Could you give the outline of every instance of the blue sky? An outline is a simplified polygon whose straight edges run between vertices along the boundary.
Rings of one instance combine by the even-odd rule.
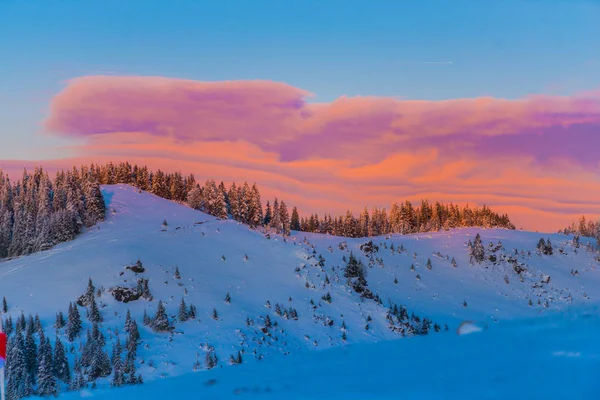
[[[567,94],[600,88],[600,2],[570,0],[446,1],[439,0],[397,1],[193,1],[111,0],[95,1],[1,0],[0,8],[0,159],[38,159],[62,156],[65,152],[54,147],[68,142],[42,134],[40,126],[52,97],[62,89],[69,78],[94,74],[162,76],[210,81],[246,79],[262,79],[282,81],[316,94],[310,101],[330,101],[341,95],[401,96],[412,99],[445,99],[484,96],[516,98],[533,94]],[[452,64],[423,64],[442,61],[452,61]]]

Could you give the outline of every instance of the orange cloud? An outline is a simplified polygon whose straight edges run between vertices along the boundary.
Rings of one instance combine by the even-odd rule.
[[[428,199],[455,203],[488,204],[501,212],[509,212],[516,225],[529,229],[556,230],[583,214],[600,215],[600,167],[596,150],[600,147],[600,92],[570,97],[533,96],[518,100],[485,98],[438,101],[419,101],[369,97],[342,97],[330,103],[306,103],[307,92],[282,83],[263,81],[206,82],[150,77],[99,77],[77,78],[52,100],[50,115],[44,124],[51,133],[84,138],[84,144],[71,148],[81,159],[57,162],[125,160],[158,168],[194,173],[200,179],[212,178],[227,181],[257,181],[266,197],[282,197],[305,212],[343,212],[347,208],[358,211],[365,205],[389,206],[392,201]]]

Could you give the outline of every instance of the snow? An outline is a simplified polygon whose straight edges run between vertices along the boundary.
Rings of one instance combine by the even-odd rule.
[[[254,399],[325,400],[368,399],[372,400],[405,399],[597,399],[600,386],[597,379],[600,350],[597,334],[600,329],[598,310],[578,310],[576,314],[512,322],[481,334],[468,336],[442,335],[347,346],[325,351],[285,357],[279,356],[258,363],[189,374],[132,387],[94,392],[94,398],[115,400],[136,398],[153,399]],[[66,398],[78,398],[76,393]]]
[[[109,390],[107,380],[96,390],[64,397],[95,396],[162,398],[177,389],[178,398],[227,398],[234,397],[359,399],[414,398],[590,398],[598,364],[598,347],[593,338],[600,327],[596,315],[600,291],[597,252],[586,250],[586,240],[575,250],[569,236],[497,229],[486,230],[474,228],[415,235],[352,239],[299,232],[286,239],[276,235],[265,236],[233,221],[216,218],[124,185],[102,186],[107,204],[107,220],[89,229],[72,242],[63,243],[50,250],[0,263],[0,296],[6,296],[13,319],[21,313],[39,313],[51,338],[55,314],[84,293],[89,276],[103,291],[98,301],[104,320],[103,330],[122,329],[127,308],[140,324],[142,341],[138,355],[145,363],[138,368],[146,383],[140,386]],[[361,299],[344,284],[342,259],[352,252],[369,266],[369,259],[358,247],[371,239],[380,249],[373,255],[382,260],[367,268],[368,287],[382,298],[384,305]],[[404,305],[413,313],[450,327],[449,332],[431,333],[425,337],[401,338],[387,327],[385,306],[391,302]],[[521,281],[509,263],[470,265],[466,243],[480,233],[487,252],[489,242],[502,242],[504,249],[495,254],[514,255],[515,248],[526,253],[517,260],[528,268]],[[197,307],[197,321],[177,322],[175,335],[158,334],[141,325],[144,308],[153,316],[159,299],[163,301],[169,316],[176,316],[181,298]],[[107,290],[115,285],[134,286],[138,277],[148,278],[154,301],[139,300],[125,304],[115,301]],[[196,357],[203,361],[207,342],[215,347],[221,368],[192,372]],[[268,315],[277,324],[272,338],[262,342],[261,317]],[[275,315],[275,303],[298,310],[299,321],[287,320]],[[540,238],[550,239],[555,249],[553,256],[538,255],[535,249]],[[244,365],[228,366],[227,359],[244,348]],[[147,271],[138,275],[124,268],[140,258]],[[465,336],[455,334],[463,321],[473,321],[466,331],[481,330]],[[333,327],[314,320],[313,313],[334,320]],[[342,341],[341,322],[347,326],[347,342]],[[392,252],[390,245],[406,247],[405,253]],[[330,305],[320,299],[328,291],[333,299]],[[319,253],[326,259],[324,269],[317,265]],[[217,308],[219,320],[212,320],[212,308]],[[254,319],[255,326],[245,326],[247,317]],[[174,278],[175,267],[180,269],[181,279]],[[367,316],[372,316],[368,332],[365,328]],[[230,305],[224,301],[228,291],[232,298]],[[323,287],[326,273],[332,284]],[[432,270],[426,268],[427,258],[432,260]],[[347,249],[340,250],[340,242],[347,243]],[[453,256],[459,266],[450,266]],[[214,386],[204,383],[215,378]],[[313,312],[310,301],[318,305]]]

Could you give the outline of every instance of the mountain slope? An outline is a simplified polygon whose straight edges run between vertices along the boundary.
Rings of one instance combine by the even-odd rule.
[[[401,338],[388,328],[387,307],[392,303],[405,305],[409,311],[449,327],[451,333],[439,332],[418,340],[434,341],[451,334],[463,320],[477,320],[491,329],[505,321],[550,315],[574,306],[589,306],[596,303],[600,293],[597,253],[587,249],[584,240],[578,249],[573,246],[572,238],[564,235],[543,235],[554,243],[555,255],[538,255],[535,249],[541,234],[497,229],[488,230],[466,229],[428,234],[355,239],[300,233],[284,239],[273,234],[269,240],[262,234],[230,220],[222,220],[124,185],[102,187],[107,205],[107,219],[71,242],[60,244],[48,251],[0,263],[0,294],[8,299],[10,316],[39,312],[47,334],[54,338],[54,316],[83,294],[89,277],[102,292],[98,300],[104,321],[102,326],[109,339],[114,339],[115,327],[122,331],[127,308],[140,324],[145,309],[153,316],[159,299],[163,301],[170,316],[176,317],[181,298],[197,307],[196,320],[175,324],[175,334],[156,333],[143,327],[139,370],[146,381],[191,372],[197,359],[203,364],[207,344],[214,346],[222,365],[226,365],[228,357],[243,351],[245,363],[253,364],[258,358],[331,348],[345,343],[356,344]],[[343,270],[351,251],[368,266],[370,257],[359,247],[371,240],[380,249],[372,254],[372,266],[366,268],[369,288],[381,298],[383,304],[361,298],[344,283]],[[503,248],[493,253],[498,260],[513,257],[528,270],[518,275],[509,261],[470,265],[467,244],[479,232],[489,255],[488,241],[502,242]],[[125,304],[116,301],[109,291],[116,286],[134,286],[140,277],[147,278],[154,301],[141,299]],[[298,312],[298,320],[285,319],[275,313],[276,303]],[[139,259],[146,270],[138,275],[124,268]],[[264,334],[261,330],[267,315],[277,325]],[[321,298],[328,293],[332,296],[331,305]],[[545,274],[551,277],[549,283],[542,283]],[[247,318],[254,320],[254,325],[246,326]],[[231,303],[224,302],[227,292],[231,298]],[[213,319],[213,308],[217,310],[218,320]],[[175,278],[176,267],[182,278]],[[426,267],[429,258],[432,265],[431,270]],[[450,266],[453,257],[458,267]],[[318,266],[320,254],[325,260]]]
[[[195,373],[138,386],[115,390],[103,390],[94,394],[94,398],[117,400],[135,398],[154,399],[175,398],[180,400],[201,398],[206,400],[247,399],[333,400],[362,399],[384,400],[399,399],[505,399],[509,398],[538,399],[598,399],[597,371],[599,366],[600,346],[596,338],[600,325],[598,308],[588,310],[578,309],[576,313],[533,320],[522,320],[503,325],[489,332],[465,336],[445,335],[435,337],[418,337],[402,340],[340,347],[324,352],[273,358],[261,363]]]

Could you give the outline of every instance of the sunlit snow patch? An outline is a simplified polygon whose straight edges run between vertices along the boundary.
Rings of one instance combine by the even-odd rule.
[[[472,321],[463,321],[457,329],[457,334],[459,335],[472,334],[470,333],[480,332],[486,329],[487,325],[485,323],[481,323]]]

